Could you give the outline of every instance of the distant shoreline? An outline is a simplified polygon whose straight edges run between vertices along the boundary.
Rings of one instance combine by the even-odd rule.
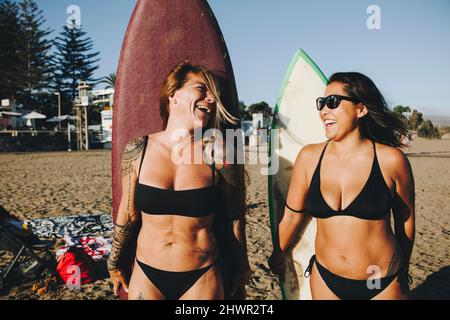
[[[439,126],[450,126],[450,115],[428,115],[424,114],[423,116],[424,120],[430,120],[434,125]]]

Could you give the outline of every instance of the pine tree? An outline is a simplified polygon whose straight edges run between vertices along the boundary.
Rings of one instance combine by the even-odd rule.
[[[21,92],[18,100],[29,109],[34,109],[42,112],[41,108],[43,95],[49,95],[47,89],[51,79],[51,56],[49,51],[52,46],[52,42],[46,38],[52,31],[49,29],[43,29],[42,25],[47,21],[43,17],[43,11],[39,9],[34,0],[21,0],[19,4],[20,9],[19,16],[22,31],[22,35],[19,41],[20,45],[19,58],[19,66],[20,86]]]
[[[57,71],[55,72],[56,84],[59,87],[63,97],[68,97],[71,101],[65,101],[63,109],[67,110],[71,110],[71,102],[76,98],[78,83],[82,81],[90,85],[95,84],[99,79],[93,78],[93,73],[99,66],[95,64],[101,59],[96,59],[100,52],[90,52],[93,47],[93,42],[89,37],[85,37],[87,33],[83,31],[81,26],[77,27],[74,20],[72,26],[64,26],[60,36],[55,38],[55,44],[57,49],[56,56],[56,63],[55,67]]]
[[[8,1],[2,1],[0,4],[0,99],[14,99],[19,89],[19,71],[18,69],[19,61],[17,53],[19,52],[19,41],[21,34],[20,22],[18,17],[19,8],[15,3]]]

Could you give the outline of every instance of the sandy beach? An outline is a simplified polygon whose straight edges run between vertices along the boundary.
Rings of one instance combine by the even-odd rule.
[[[111,213],[112,207],[111,178],[111,150],[93,150],[84,152],[9,153],[5,154],[0,153],[0,206],[21,219],[41,218],[65,215]],[[414,282],[412,286],[412,298],[437,299],[450,299],[450,140],[428,140],[417,138],[406,151],[412,165],[416,187],[416,239],[411,262],[410,271]],[[271,242],[267,196],[267,177],[260,174],[258,165],[247,165],[250,181],[247,203],[249,208],[247,230],[249,256],[253,274],[247,288],[248,299],[281,299],[277,278],[268,269],[267,260],[271,251]],[[63,283],[43,295],[36,295],[31,288],[34,282],[22,284],[11,289],[9,293],[0,299],[115,299],[112,293],[112,284],[108,277],[83,286],[79,289],[69,290]],[[4,267],[11,254],[0,250],[0,268]],[[54,250],[61,244],[61,240],[54,245]]]

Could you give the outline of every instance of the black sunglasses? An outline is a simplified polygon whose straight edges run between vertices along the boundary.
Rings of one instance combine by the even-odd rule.
[[[342,100],[346,100],[351,101],[355,103],[359,103],[360,101],[356,99],[350,97],[339,95],[331,95],[327,97],[321,97],[317,98],[316,103],[316,104],[318,111],[321,111],[325,106],[326,104],[329,109],[336,109],[340,104]]]

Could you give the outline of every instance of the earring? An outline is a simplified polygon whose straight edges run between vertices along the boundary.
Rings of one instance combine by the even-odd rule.
[[[177,104],[177,100],[175,98],[174,100],[174,104]]]

